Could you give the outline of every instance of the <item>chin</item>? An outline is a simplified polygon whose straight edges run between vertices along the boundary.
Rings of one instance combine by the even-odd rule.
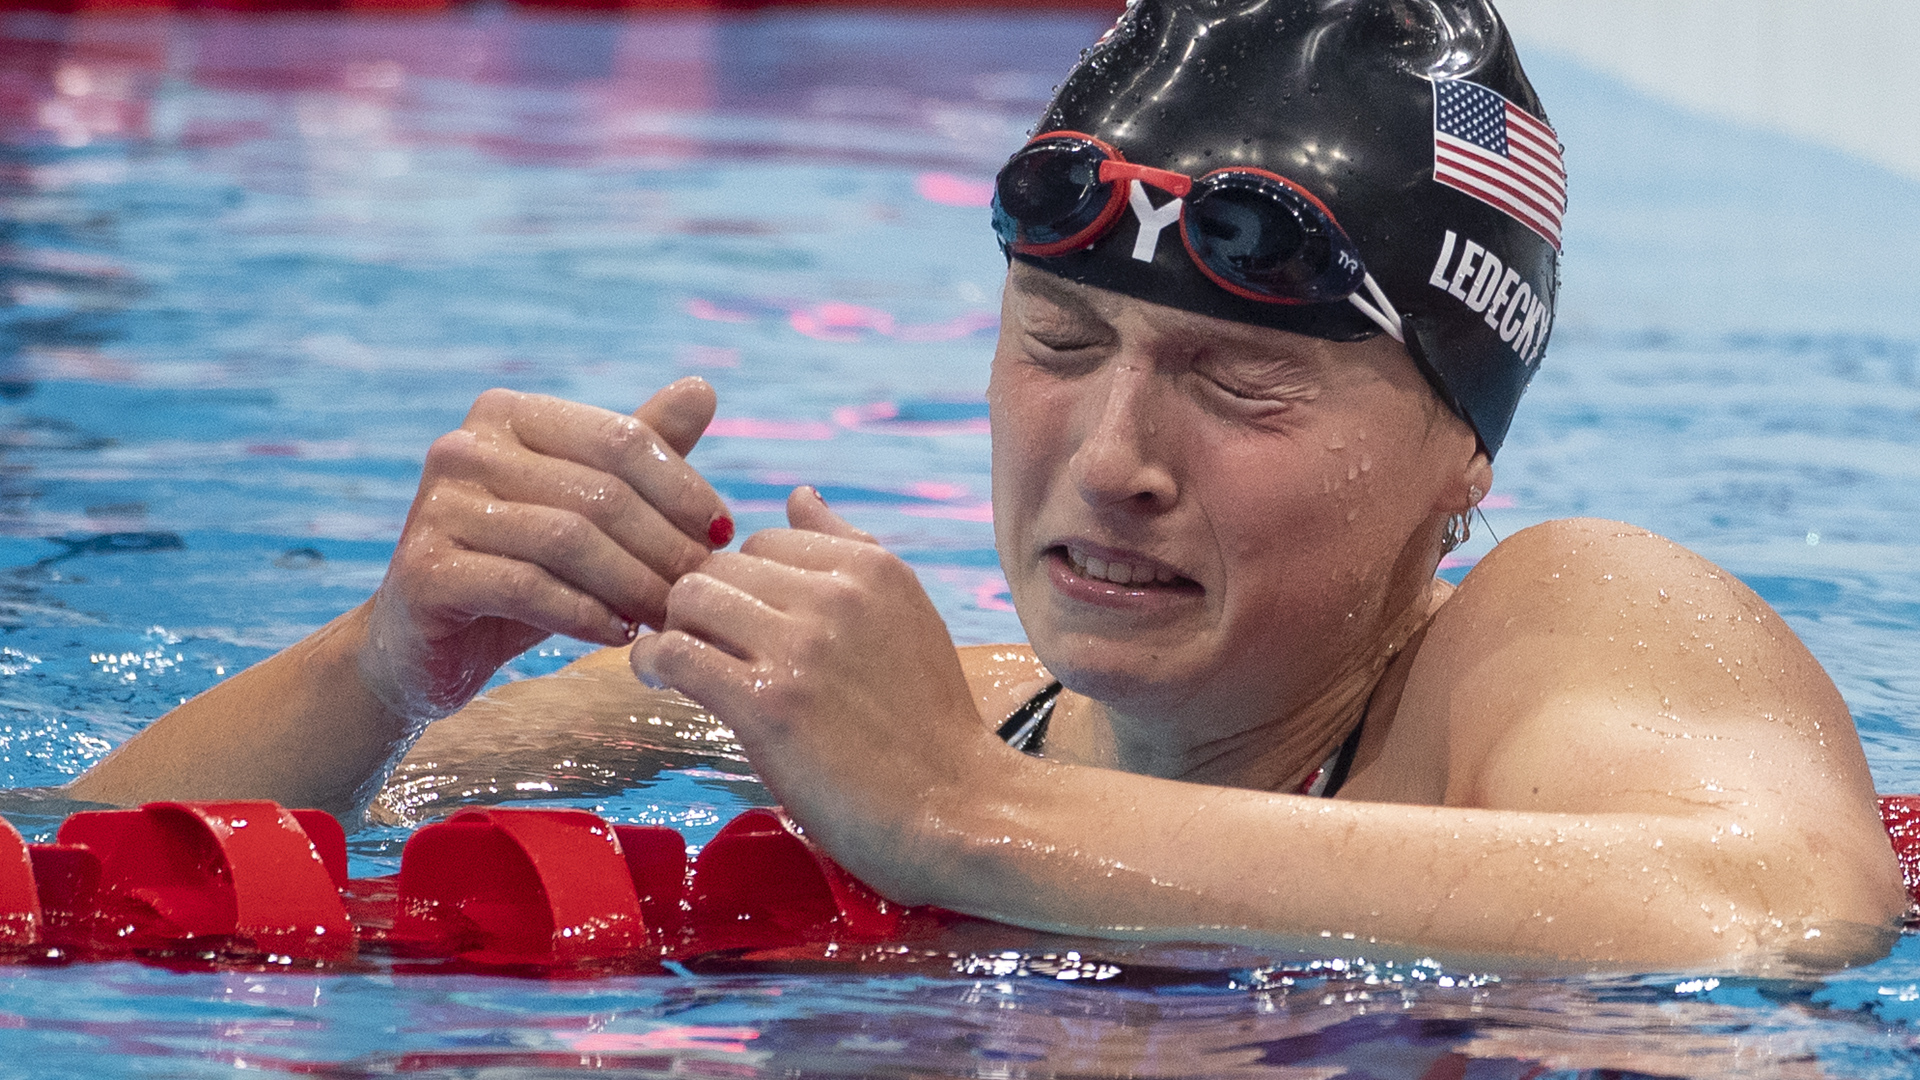
[[[1172,649],[1157,648],[1148,643],[1118,642],[1107,639],[1090,639],[1085,635],[1062,634],[1049,642],[1036,635],[1031,642],[1037,656],[1052,674],[1073,692],[1109,705],[1138,708],[1167,704],[1191,697],[1195,680],[1206,678],[1189,662],[1183,662]]]

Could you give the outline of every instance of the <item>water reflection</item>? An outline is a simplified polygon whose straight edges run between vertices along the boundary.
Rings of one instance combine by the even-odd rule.
[[[40,978],[45,996],[23,1007],[29,1032],[48,1034],[49,1066],[107,1055],[164,1069],[237,1065],[277,1074],[357,1077],[394,1075],[546,1077],[587,1073],[635,1076],[817,1077],[1254,1077],[1283,1080],[1515,1080],[1654,1077],[1779,1078],[1910,1075],[1916,1061],[1909,1039],[1888,1039],[1863,1019],[1820,1007],[1788,984],[1731,988],[1750,999],[1776,998],[1765,1014],[1669,983],[1381,986],[1383,969],[1304,980],[1292,990],[1248,991],[1219,982],[1137,990],[1090,988],[1050,979],[725,975],[677,979],[621,979],[571,986],[449,975],[420,978],[230,974],[174,976],[124,966],[85,980],[74,970]],[[202,1016],[154,1012],[156,1000],[184,993],[201,1001]],[[389,1023],[349,1028],[342,1020],[373,1013]]]
[[[57,783],[164,710],[362,599],[377,583],[426,445],[484,387],[500,383],[628,406],[652,384],[695,370],[721,386],[724,413],[701,457],[750,528],[773,523],[788,485],[813,482],[912,560],[963,639],[1017,637],[993,553],[980,399],[1000,265],[979,216],[987,180],[1101,18],[855,14],[597,18],[476,9],[430,18],[0,16],[0,567],[0,749],[7,783]],[[841,975],[739,970],[739,958],[710,957],[684,978],[551,985],[470,977],[177,975],[126,967],[0,972],[0,1026],[48,1074],[185,1073],[237,1066],[317,1075],[543,1075],[624,1069],[629,1075],[1489,1077],[1914,1075],[1920,952],[1909,937],[1883,963],[1816,983],[1484,978],[1416,966],[1257,972],[1262,957],[1057,941],[963,941],[927,954],[835,957]],[[1776,202],[1810,212],[1885,186],[1849,173],[1832,200],[1788,158],[1738,158],[1803,193],[1725,204],[1727,135],[1680,116],[1645,116],[1562,71],[1587,97],[1550,95],[1580,161],[1581,205],[1570,222],[1570,297],[1625,280],[1663,289],[1668,308],[1600,309],[1564,335],[1521,416],[1489,514],[1501,535],[1543,517],[1582,512],[1643,519],[1738,569],[1805,634],[1859,711],[1883,788],[1920,790],[1913,681],[1915,349],[1910,332],[1863,324],[1845,334],[1729,333],[1700,319],[1748,320],[1753,266],[1633,240],[1650,221],[1687,234],[1779,236]],[[762,793],[716,727],[689,713],[600,732],[593,754],[556,762],[528,746],[460,746],[453,730],[382,798],[387,825],[355,836],[356,874],[392,868],[409,825],[461,800],[561,801],[682,828],[694,843]],[[516,662],[514,677],[553,671],[578,653],[556,642]],[[1762,288],[1771,312],[1798,294]]]

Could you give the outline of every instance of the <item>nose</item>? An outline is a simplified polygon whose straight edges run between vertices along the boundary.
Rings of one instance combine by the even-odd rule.
[[[1152,367],[1119,358],[1099,374],[1077,417],[1082,436],[1070,462],[1070,474],[1082,497],[1091,505],[1156,513],[1170,507],[1178,496],[1178,485],[1168,464],[1158,418],[1167,388],[1157,386]]]

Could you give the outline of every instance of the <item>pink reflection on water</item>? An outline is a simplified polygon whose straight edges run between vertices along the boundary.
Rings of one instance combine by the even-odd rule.
[[[586,1053],[705,1050],[727,1053],[745,1053],[749,1042],[759,1037],[759,1032],[751,1028],[690,1025],[680,1025],[643,1032],[585,1032],[558,1036],[572,1049]]]
[[[791,313],[789,323],[794,330],[806,336],[820,340],[841,343],[857,342],[865,330],[887,335],[894,334],[895,324],[893,316],[877,309],[838,301],[828,301]]]
[[[927,499],[941,501],[950,501],[966,497],[970,491],[963,485],[955,483],[934,481],[921,481],[910,485],[906,490],[910,494]]]
[[[842,344],[859,342],[870,334],[910,343],[934,343],[960,340],[999,326],[998,312],[977,311],[930,323],[901,323],[893,314],[874,307],[832,300],[809,304],[752,299],[725,301],[697,297],[683,303],[682,310],[690,316],[705,321],[739,324],[751,323],[760,317],[784,317],[792,330],[812,339]]]
[[[1007,613],[1014,612],[1009,588],[1002,574],[998,570],[975,569],[946,566],[931,567],[931,577],[943,584],[953,587],[969,596],[971,605],[978,610]]]
[[[707,321],[730,323],[747,323],[753,321],[753,315],[745,311],[724,307],[716,302],[705,299],[696,298],[685,302],[684,309],[687,314],[695,318]]]
[[[936,323],[907,325],[900,328],[894,336],[899,340],[910,342],[937,342],[963,339],[983,330],[998,328],[999,316],[994,312],[973,312]]]
[[[867,434],[933,437],[960,435],[984,435],[990,433],[990,420],[985,417],[969,417],[947,420],[899,420],[899,405],[889,402],[879,402],[865,405],[837,407],[832,413],[834,422],[842,428]]]
[[[836,432],[832,425],[817,421],[796,421],[743,418],[716,418],[707,428],[705,434],[709,437],[732,437],[783,440],[820,441],[835,438]]]
[[[951,520],[982,523],[991,523],[993,519],[992,505],[989,500],[960,505],[912,506],[903,508],[900,512],[904,515],[930,519]]]
[[[967,177],[945,172],[922,172],[915,179],[915,190],[925,200],[943,205],[970,208],[982,208],[990,206],[994,192],[994,180]]]

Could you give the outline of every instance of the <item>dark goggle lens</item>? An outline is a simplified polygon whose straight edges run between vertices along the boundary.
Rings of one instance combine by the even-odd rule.
[[[994,227],[1001,241],[1014,249],[1058,245],[1087,231],[1099,220],[1111,200],[1112,185],[1099,180],[1100,164],[1109,158],[1104,150],[1088,143],[1065,139],[1034,144],[1015,154],[998,175],[993,209]]]
[[[1269,298],[1312,303],[1343,301],[1361,288],[1365,272],[1351,239],[1318,207],[1284,183],[1251,173],[1220,173],[1198,182],[1185,207],[1184,228],[1190,250],[1211,272],[1237,288]]]

